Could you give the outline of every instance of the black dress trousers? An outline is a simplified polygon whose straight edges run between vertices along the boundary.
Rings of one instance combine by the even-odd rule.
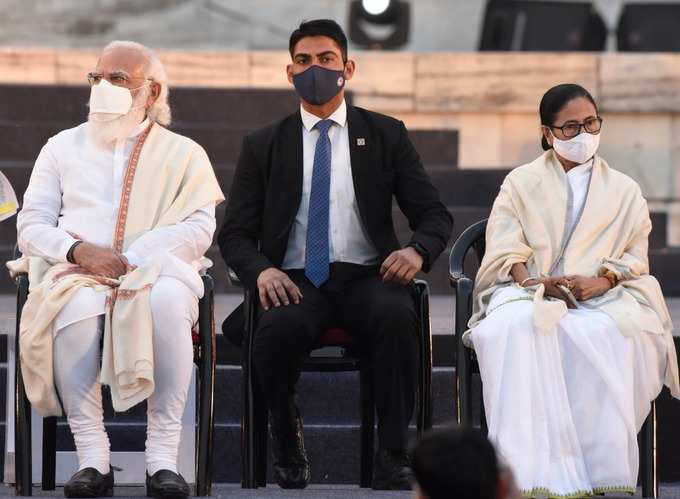
[[[376,266],[365,266],[343,263],[332,263],[329,280],[318,289],[305,277],[303,269],[285,271],[300,289],[303,297],[300,303],[270,308],[267,312],[259,306],[254,341],[254,361],[257,377],[268,407],[274,416],[290,411],[291,402],[304,360],[320,334],[330,327],[343,327],[353,336],[359,347],[367,349],[373,363],[379,444],[382,448],[392,450],[406,450],[408,425],[414,409],[417,371],[417,318],[414,301],[409,289],[403,285],[383,282]]]

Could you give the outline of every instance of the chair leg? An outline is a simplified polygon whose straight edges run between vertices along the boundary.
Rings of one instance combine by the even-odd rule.
[[[216,362],[214,322],[214,300],[211,288],[209,295],[204,298],[204,306],[208,309],[203,310],[199,319],[199,327],[201,342],[201,349],[198,370],[199,374],[198,393],[198,440],[196,460],[196,496],[210,496],[212,480],[213,448],[214,408],[214,389]]]
[[[254,394],[254,405],[255,425],[254,423],[256,449],[255,454],[256,471],[255,476],[257,487],[266,487],[267,481],[268,455],[268,410],[264,402],[264,398],[257,385],[255,379]]]
[[[459,280],[456,290],[455,317],[456,319],[456,381],[457,409],[458,423],[463,426],[472,426],[472,357],[468,348],[463,344],[462,337],[464,331],[465,331],[471,308],[471,297],[473,284],[470,279],[465,278]]]
[[[651,410],[641,430],[640,463],[640,470],[642,486],[642,495],[646,498],[659,498],[657,467],[656,442],[656,413],[655,400],[651,405]]]
[[[241,445],[242,457],[242,488],[252,489],[257,488],[255,472],[256,467],[255,456],[256,451],[255,422],[255,411],[253,397],[249,353],[246,351],[243,356],[242,371],[242,394],[243,398],[242,415],[242,441]],[[247,344],[243,348],[248,349]]]
[[[28,278],[20,277],[18,282],[16,324],[15,349],[16,354],[15,373],[15,466],[16,494],[20,496],[32,496],[32,464],[31,421],[31,408],[30,403],[27,399],[21,371],[19,331],[20,319],[24,304],[26,300],[28,291]]]
[[[419,381],[418,394],[417,434],[420,438],[424,432],[432,427],[432,352],[429,307],[429,291],[426,285],[419,295],[420,302],[419,304],[420,318],[419,316],[420,327],[419,372],[418,377]]]
[[[360,487],[369,489],[372,485],[373,471],[375,428],[375,408],[374,387],[372,369],[369,365],[364,367],[365,362],[362,362],[362,366],[360,372],[360,401],[361,405],[360,409],[361,417],[361,452],[360,461],[361,465],[360,476]]]
[[[242,429],[241,447],[242,457],[242,488],[257,489],[257,428],[254,372],[252,355],[255,303],[251,298],[251,294],[248,290],[244,290],[245,335],[242,350]]]
[[[19,357],[17,354],[17,365],[15,403],[15,468],[16,490],[17,495],[22,496],[32,496],[32,466],[31,409],[30,404],[26,396],[19,365]]]
[[[55,490],[56,486],[56,441],[57,421],[57,417],[48,417],[43,419],[42,463],[42,491]]]
[[[483,397],[483,392],[480,388],[479,398],[480,404],[480,428],[484,435],[488,435],[488,428],[486,415]]]

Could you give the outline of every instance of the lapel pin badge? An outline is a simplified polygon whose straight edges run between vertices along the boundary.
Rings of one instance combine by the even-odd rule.
[[[357,138],[357,146],[364,146],[366,145],[366,141],[365,138]]]

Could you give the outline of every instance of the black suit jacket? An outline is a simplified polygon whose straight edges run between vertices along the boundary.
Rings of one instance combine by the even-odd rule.
[[[268,267],[280,267],[285,255],[290,231],[298,210],[302,192],[303,164],[302,119],[299,111],[274,124],[254,132],[244,138],[229,197],[224,222],[218,237],[221,253],[228,266],[234,270],[245,286],[255,290],[258,275]],[[400,247],[395,231],[392,216],[392,198],[396,200],[414,232],[410,241],[418,243],[428,251],[429,261],[426,271],[445,248],[451,233],[453,221],[426,172],[402,122],[390,117],[348,105],[347,115],[352,175],[359,212],[368,236],[383,259]]]

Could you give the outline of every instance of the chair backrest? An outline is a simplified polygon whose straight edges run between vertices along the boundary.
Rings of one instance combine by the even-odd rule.
[[[486,243],[485,236],[487,222],[486,218],[471,225],[458,237],[451,250],[449,262],[449,274],[451,279],[459,279],[465,275],[465,268],[464,266],[466,257],[470,250],[474,250],[478,262],[481,262],[485,252]],[[468,277],[474,280],[474,275]]]

